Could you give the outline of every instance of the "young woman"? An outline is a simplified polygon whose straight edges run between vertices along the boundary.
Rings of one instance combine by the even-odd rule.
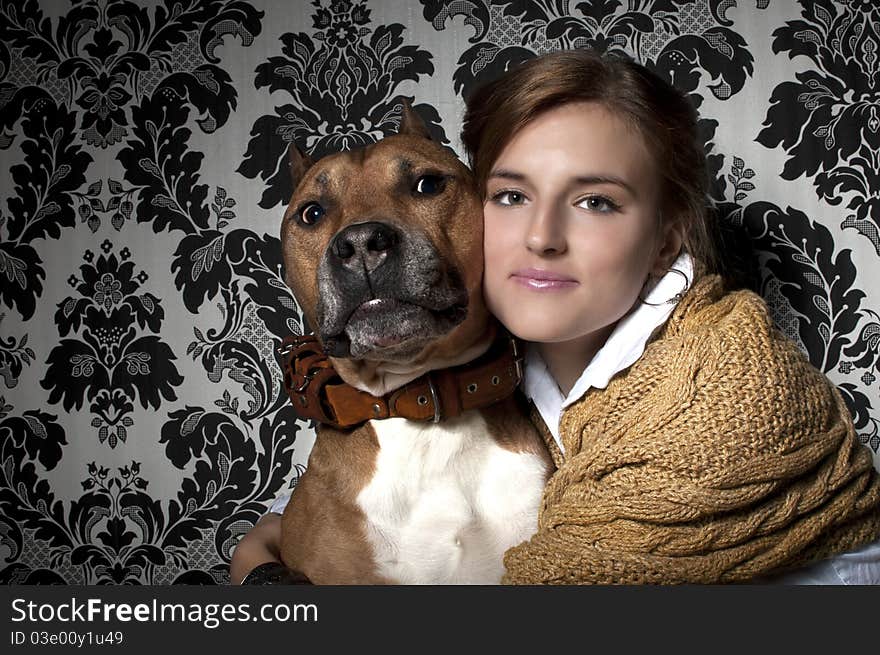
[[[476,92],[468,101],[462,138],[478,182],[485,191],[485,295],[491,310],[511,332],[529,344],[524,387],[546,426],[545,439],[558,468],[546,487],[536,535],[505,554],[506,583],[705,583],[755,581],[880,584],[880,482],[869,451],[859,444],[841,395],[771,324],[765,303],[748,291],[728,291],[717,274],[705,202],[707,184],[703,149],[696,130],[696,114],[685,97],[639,64],[580,50],[550,54],[530,61]],[[278,515],[268,515],[239,544],[231,565],[234,583],[259,562],[277,559]]]

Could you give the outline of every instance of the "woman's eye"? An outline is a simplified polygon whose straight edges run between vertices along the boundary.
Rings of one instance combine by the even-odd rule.
[[[520,205],[525,202],[525,197],[523,193],[516,191],[502,191],[495,194],[492,198],[498,204],[507,206]]]
[[[311,202],[302,207],[299,213],[299,216],[302,222],[306,225],[313,225],[323,218],[326,212],[324,208],[319,203]]]
[[[610,199],[606,197],[598,195],[591,195],[579,201],[577,205],[582,208],[601,213],[610,213],[618,210],[619,206]]]
[[[442,176],[436,175],[425,175],[418,178],[414,187],[414,192],[419,194],[428,195],[435,195],[443,191],[445,184],[445,180]]]

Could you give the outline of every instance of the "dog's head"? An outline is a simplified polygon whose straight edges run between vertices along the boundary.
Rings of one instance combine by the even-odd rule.
[[[470,171],[449,151],[431,139],[423,122],[405,103],[399,133],[362,148],[327,156],[314,164],[291,143],[289,157],[294,192],[283,218],[281,237],[286,279],[311,325],[342,376],[357,376],[362,367],[390,366],[397,374],[431,367],[431,362],[448,362],[485,336],[490,324],[482,297],[482,205]]]

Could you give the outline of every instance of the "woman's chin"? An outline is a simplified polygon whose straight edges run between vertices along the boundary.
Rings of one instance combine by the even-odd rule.
[[[552,323],[544,324],[543,321],[537,323],[518,320],[505,321],[503,318],[501,321],[507,329],[512,334],[523,341],[541,343],[553,343],[568,340],[567,330],[560,329],[559,323]]]

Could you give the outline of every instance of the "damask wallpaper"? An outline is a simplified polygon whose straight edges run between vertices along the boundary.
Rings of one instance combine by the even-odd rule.
[[[272,350],[284,335],[304,330],[299,309],[283,282],[277,228],[290,190],[284,153],[292,138],[318,155],[367,143],[396,130],[401,98],[409,98],[439,138],[457,150],[463,100],[475,86],[517,62],[550,50],[591,46],[634,56],[690,94],[699,109],[714,177],[714,199],[728,235],[755,248],[760,266],[756,283],[780,325],[839,386],[851,408],[859,434],[880,464],[880,288],[880,6],[872,0],[441,0],[317,0],[297,3],[279,0],[0,0],[0,465],[0,582],[80,584],[224,583],[232,547],[275,497],[294,485],[308,454],[314,432],[287,408]]]

